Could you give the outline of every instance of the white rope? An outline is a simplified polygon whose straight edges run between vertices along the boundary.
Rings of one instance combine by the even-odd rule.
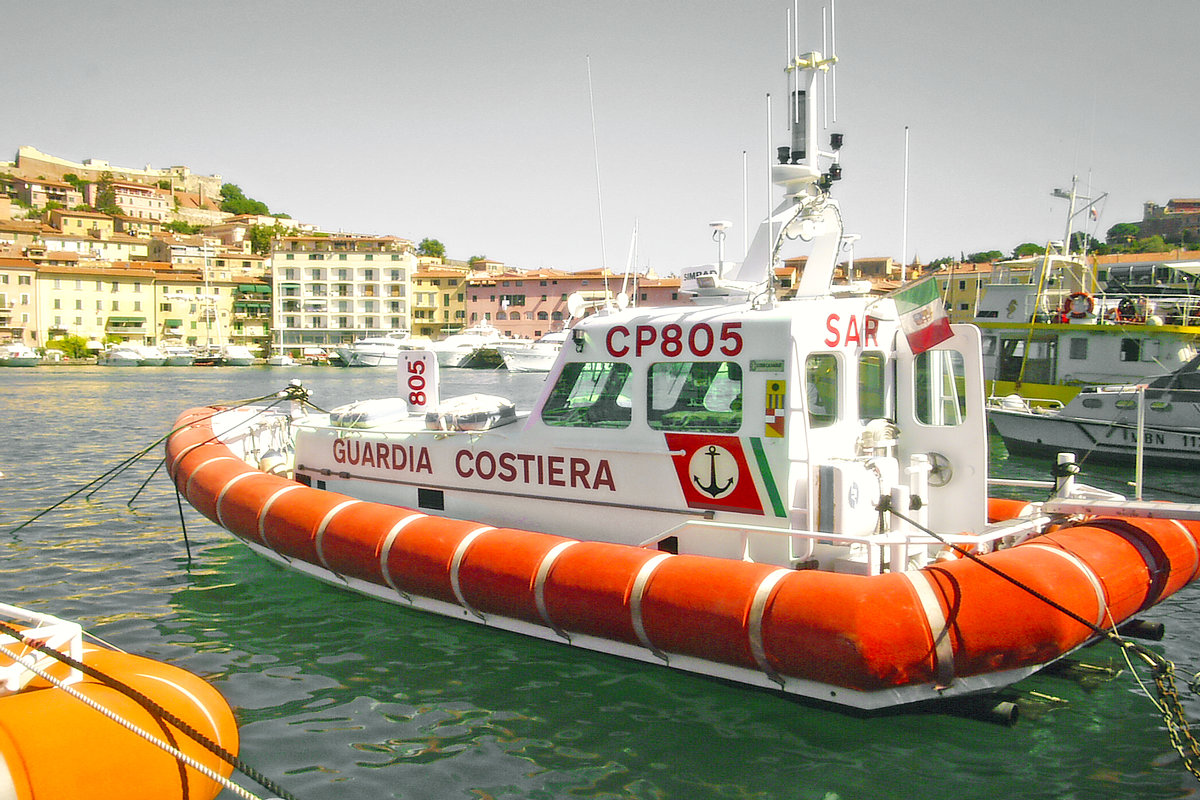
[[[255,795],[182,752],[177,748],[141,728],[55,678],[36,666],[36,662],[30,657],[14,653],[0,645],[0,654],[18,663],[39,677],[150,743],[166,752],[181,762],[223,786],[246,800],[262,800]]]

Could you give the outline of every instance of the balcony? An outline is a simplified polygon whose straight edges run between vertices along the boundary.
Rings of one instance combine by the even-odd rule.
[[[111,316],[106,320],[105,332],[111,334],[141,336],[145,336],[147,333],[145,317],[129,317]]]

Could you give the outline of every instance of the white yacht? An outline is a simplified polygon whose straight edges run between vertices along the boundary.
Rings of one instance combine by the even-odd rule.
[[[42,359],[33,349],[20,342],[12,342],[5,345],[0,345],[0,367],[30,367],[39,365]]]
[[[192,349],[182,344],[164,344],[159,348],[165,356],[165,365],[170,366],[190,366],[194,363],[195,356]]]
[[[565,341],[567,341],[568,333],[565,329],[548,333],[535,341],[527,342],[502,342],[496,346],[506,368],[511,372],[548,372],[554,364]]]
[[[345,366],[354,367],[395,367],[400,352],[429,344],[427,339],[414,340],[409,331],[390,331],[376,336],[363,337],[348,345],[337,346],[335,350]]]
[[[486,348],[494,348],[502,339],[501,332],[485,320],[449,336],[443,340],[431,343],[427,348],[435,353],[440,366],[451,367],[465,367],[476,358],[479,352]]]
[[[103,366],[161,366],[166,363],[166,355],[156,347],[149,345],[143,345],[130,342],[124,342],[111,345],[98,355],[97,364]]]

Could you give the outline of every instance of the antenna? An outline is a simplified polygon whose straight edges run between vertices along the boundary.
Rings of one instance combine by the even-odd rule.
[[[605,249],[604,220],[603,213],[597,138],[596,129],[596,121],[590,61],[590,55],[586,56],[589,97],[589,102],[591,113],[592,132],[597,193],[597,197],[600,232],[601,258],[601,268],[607,291],[607,263]]]
[[[904,164],[903,200],[902,225],[901,284],[905,283],[907,279],[907,252],[908,198],[909,156],[909,127],[905,125]]]
[[[638,219],[635,217],[631,239],[629,252],[627,259],[625,274],[622,281],[620,294],[628,296],[626,292],[629,280],[631,269],[636,269],[636,251],[638,232]],[[617,306],[621,307],[620,299]]]
[[[830,49],[829,56],[836,66],[837,59],[836,42],[836,25],[835,0],[830,0]],[[832,67],[829,71],[829,85],[832,110],[832,122],[837,123],[836,82],[836,72]]]
[[[825,71],[822,75],[822,119],[824,128],[828,129],[829,101],[829,72]],[[828,44],[829,28],[827,22],[827,10],[822,8],[822,51],[825,55],[829,53]]]
[[[742,205],[743,217],[742,235],[743,241],[743,259],[749,247],[748,234],[748,210],[747,187],[747,150],[742,150],[743,182],[743,201]],[[769,148],[768,150],[768,162],[769,160]]]

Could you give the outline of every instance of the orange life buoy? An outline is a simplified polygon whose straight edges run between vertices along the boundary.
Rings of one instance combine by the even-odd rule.
[[[1062,305],[1062,313],[1076,319],[1082,318],[1087,316],[1093,312],[1095,304],[1093,296],[1089,293],[1085,292],[1074,292],[1065,298]]]

